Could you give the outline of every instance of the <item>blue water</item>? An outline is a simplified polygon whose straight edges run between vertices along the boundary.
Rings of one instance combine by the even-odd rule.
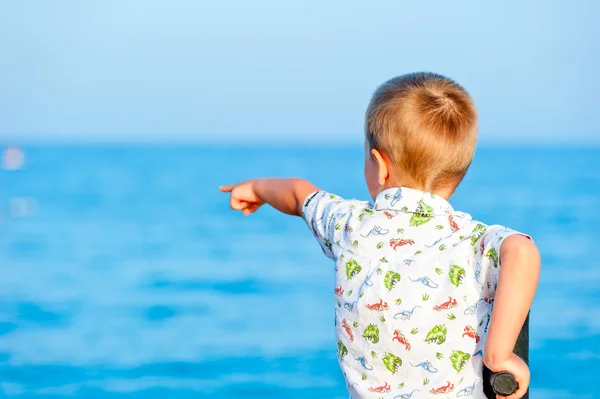
[[[362,175],[362,148],[289,148],[157,147],[26,148],[26,167],[19,171],[0,171],[0,202],[3,211],[0,226],[0,396],[11,398],[248,398],[347,398],[344,383],[337,365],[333,326],[333,269],[300,219],[282,216],[267,208],[248,218],[229,211],[226,196],[218,192],[218,185],[258,176],[303,176],[324,188],[347,197],[367,198]],[[600,258],[596,251],[600,238],[600,149],[528,148],[482,148],[452,204],[486,223],[500,223],[532,234],[543,255],[543,274],[531,318],[532,398],[599,398],[595,379],[600,368]]]

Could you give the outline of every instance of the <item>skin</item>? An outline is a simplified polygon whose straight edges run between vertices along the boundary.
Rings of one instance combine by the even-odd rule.
[[[537,247],[532,241],[523,236],[513,235],[505,239],[501,247],[499,258],[501,265],[498,284],[490,326],[485,346],[484,364],[494,372],[507,371],[514,375],[520,388],[506,399],[518,399],[524,395],[529,385],[530,373],[526,364],[512,352],[518,336],[532,303],[539,277],[541,260]],[[220,191],[230,194],[230,205],[232,210],[241,211],[243,215],[249,215],[257,211],[262,205],[267,204],[288,215],[301,216],[303,204],[308,195],[319,189],[311,183],[302,179],[265,178],[249,180],[220,187]],[[400,171],[394,173],[389,158],[384,152],[369,148],[365,142],[365,153],[364,174],[369,193],[374,200],[380,192],[390,188],[403,187],[425,190]],[[447,200],[452,196],[459,181],[449,181],[448,183],[429,191]],[[498,399],[505,398],[498,395]]]
[[[516,341],[532,303],[539,278],[541,263],[540,255],[534,243],[526,237],[518,235],[513,235],[505,239],[500,248],[500,257],[499,278],[490,325],[484,351],[484,362],[491,371],[508,371],[514,375],[519,385],[519,389],[507,399],[520,399],[526,392],[530,379],[529,368],[522,359],[512,353]]]

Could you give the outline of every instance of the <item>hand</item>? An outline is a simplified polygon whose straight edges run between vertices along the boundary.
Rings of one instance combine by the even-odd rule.
[[[484,359],[484,362],[489,369],[494,372],[510,372],[514,377],[518,384],[518,388],[516,392],[511,395],[506,397],[497,394],[497,399],[519,399],[523,397],[527,391],[530,381],[530,372],[528,366],[521,358],[514,354],[507,360],[498,364],[488,364]]]
[[[265,203],[255,194],[254,186],[257,180],[249,180],[232,185],[220,186],[220,192],[227,192],[231,193],[230,200],[230,207],[234,210],[241,210],[244,215],[249,215],[253,213],[261,206]]]

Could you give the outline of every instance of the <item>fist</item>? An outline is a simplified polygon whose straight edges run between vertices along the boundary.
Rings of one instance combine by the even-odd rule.
[[[530,381],[530,371],[526,363],[516,355],[512,354],[510,358],[500,364],[485,364],[489,369],[495,372],[505,371],[510,373],[514,376],[518,386],[517,391],[511,395],[506,397],[499,395],[496,396],[497,399],[519,399],[523,397],[527,391]]]
[[[265,203],[256,195],[254,187],[257,180],[250,180],[231,185],[221,186],[219,191],[223,192],[230,193],[230,205],[231,209],[241,211],[245,215],[249,215],[253,213],[261,206]]]

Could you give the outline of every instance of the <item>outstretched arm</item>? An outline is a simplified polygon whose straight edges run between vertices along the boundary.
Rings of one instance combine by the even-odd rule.
[[[525,363],[512,353],[517,339],[531,306],[537,286],[540,272],[540,256],[537,248],[531,240],[521,235],[513,235],[506,238],[500,248],[500,263],[498,283],[490,325],[484,352],[484,362],[489,369],[496,372],[507,371],[512,373],[519,384],[519,390],[507,398],[520,398],[524,395],[529,384],[529,370]]]
[[[244,215],[248,215],[254,212],[261,206],[266,203],[283,213],[297,216],[301,216],[303,203],[309,194],[319,189],[311,183],[305,180],[297,178],[263,178],[245,181],[234,185],[220,186],[220,192],[231,192],[230,205],[233,210],[240,210]]]

